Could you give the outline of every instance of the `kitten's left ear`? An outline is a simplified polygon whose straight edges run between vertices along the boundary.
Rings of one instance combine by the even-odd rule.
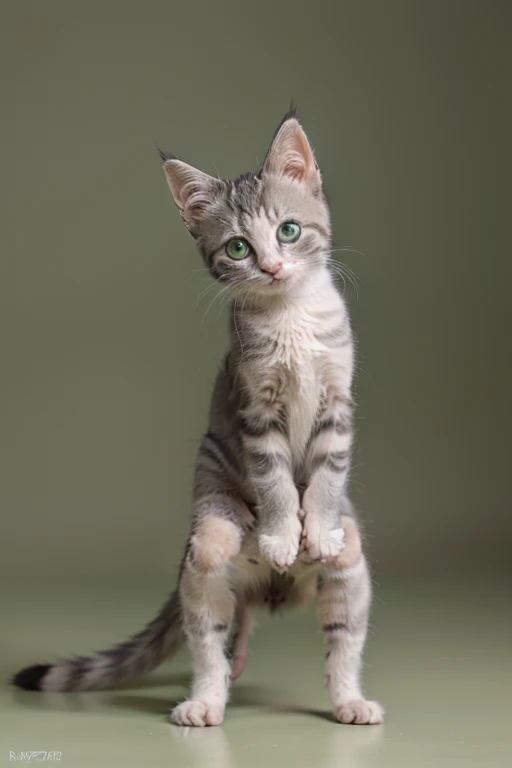
[[[307,137],[297,119],[292,116],[285,119],[277,131],[263,164],[263,173],[286,177],[298,182],[310,185],[315,191],[321,189],[321,178],[319,169]]]

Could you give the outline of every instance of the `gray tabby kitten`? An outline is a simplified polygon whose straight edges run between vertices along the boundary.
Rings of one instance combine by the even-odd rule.
[[[363,697],[360,685],[361,658],[367,630],[371,585],[354,511],[346,493],[352,440],[353,341],[347,308],[333,284],[328,264],[331,247],[329,211],[322,192],[321,176],[310,145],[293,112],[287,115],[276,134],[261,169],[232,180],[216,179],[171,156],[162,155],[164,172],[179,211],[213,278],[228,286],[232,296],[230,346],[214,387],[208,430],[201,441],[196,465],[192,522],[177,588],[156,618],[142,631],[120,646],[91,656],[29,667],[18,672],[13,682],[24,689],[48,691],[80,691],[111,686],[156,667],[186,640],[193,656],[194,674],[190,699],[177,705],[171,715],[173,723],[191,726],[218,725],[223,719],[230,683],[240,675],[246,663],[249,628],[248,610],[255,606],[297,606],[314,595],[328,646],[325,675],[335,716],[342,723],[373,724],[382,722],[382,706]]]

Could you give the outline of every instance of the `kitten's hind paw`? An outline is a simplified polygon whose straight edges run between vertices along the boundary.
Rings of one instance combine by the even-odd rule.
[[[375,701],[367,701],[361,698],[350,701],[337,708],[335,712],[336,719],[341,723],[346,724],[369,725],[379,724],[383,722],[384,711],[381,705]]]
[[[170,718],[172,723],[178,725],[199,727],[221,725],[224,715],[224,709],[218,704],[214,704],[198,700],[190,700],[178,704],[173,710]]]

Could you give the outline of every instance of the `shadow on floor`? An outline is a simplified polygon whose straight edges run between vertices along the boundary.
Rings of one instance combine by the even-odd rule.
[[[22,691],[12,688],[12,701],[16,706],[33,710],[92,712],[107,708],[135,711],[168,718],[171,709],[186,696],[190,675],[186,674],[162,675],[139,681],[109,690],[77,693],[46,693]],[[238,708],[250,708],[268,712],[309,715],[330,722],[335,722],[331,711],[314,710],[280,700],[279,692],[268,687],[235,685],[232,690],[228,706],[233,709]],[[144,689],[151,691],[156,688],[169,688],[169,697],[141,693]],[[177,687],[183,688],[182,694],[177,697],[176,692],[170,689]]]

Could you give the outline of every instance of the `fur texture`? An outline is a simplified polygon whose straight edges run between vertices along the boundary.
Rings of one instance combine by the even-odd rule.
[[[156,619],[145,630],[117,648],[96,655],[26,668],[13,679],[18,686],[34,690],[83,690],[108,686],[149,670],[173,652],[185,637],[192,654],[195,671],[190,699],[178,705],[172,713],[173,722],[184,725],[218,725],[223,719],[230,682],[240,675],[246,662],[250,607],[293,607],[316,595],[320,620],[328,646],[326,677],[334,714],[341,723],[374,724],[382,721],[381,705],[364,700],[360,686],[360,670],[371,596],[371,585],[356,518],[346,492],[352,443],[352,413],[353,341],[348,311],[332,280],[329,265],[331,249],[330,219],[318,167],[306,136],[293,113],[286,116],[276,133],[261,169],[232,180],[216,179],[163,152],[164,172],[179,211],[213,277],[226,287],[232,295],[229,348],[215,384],[208,428],[199,447],[195,474],[193,518],[177,589]]]

